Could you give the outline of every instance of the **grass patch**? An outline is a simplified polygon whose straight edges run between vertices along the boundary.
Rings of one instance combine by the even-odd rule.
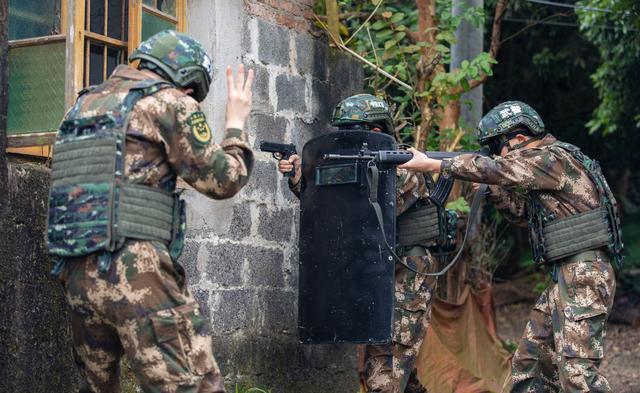
[[[271,390],[266,390],[254,387],[248,387],[236,384],[234,393],[271,393]]]

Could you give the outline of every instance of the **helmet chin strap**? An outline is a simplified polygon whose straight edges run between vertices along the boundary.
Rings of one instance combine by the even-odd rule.
[[[142,60],[139,65],[138,68],[150,71],[154,73],[169,82],[175,84],[175,83],[161,68],[154,64],[148,61],[147,61]]]
[[[531,143],[541,139],[541,136],[536,135],[531,137],[525,141],[520,143],[513,146],[509,146],[508,141],[505,145],[507,148],[509,152],[515,150],[519,149],[528,145]]]
[[[345,125],[338,127],[338,129],[343,130],[354,130],[369,131],[373,131],[373,128],[379,128],[379,127],[366,123],[362,122],[364,123],[357,123],[349,125]]]

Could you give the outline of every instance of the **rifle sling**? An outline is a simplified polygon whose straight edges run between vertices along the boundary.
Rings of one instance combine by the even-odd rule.
[[[369,161],[367,165],[367,180],[369,187],[369,200],[375,212],[382,237],[385,246],[394,260],[415,273],[426,276],[442,276],[456,264],[460,258],[465,247],[468,236],[471,228],[479,211],[480,205],[488,187],[486,184],[482,184],[476,192],[473,199],[466,226],[463,240],[458,251],[454,257],[441,271],[434,273],[428,273],[419,271],[411,267],[403,260],[398,256],[388,242],[384,228],[384,222],[381,208],[377,200],[378,185],[379,179],[379,171],[374,161]]]

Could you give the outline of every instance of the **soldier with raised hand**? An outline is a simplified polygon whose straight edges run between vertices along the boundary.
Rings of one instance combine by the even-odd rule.
[[[54,270],[62,284],[71,312],[74,356],[83,376],[81,392],[119,392],[119,358],[126,356],[141,388],[146,392],[225,392],[223,380],[213,355],[211,338],[202,313],[187,286],[184,269],[177,261],[184,240],[185,210],[176,190],[176,178],[180,176],[198,191],[214,199],[230,198],[248,182],[254,160],[243,125],[251,109],[253,71],[246,75],[241,64],[235,79],[231,69],[227,68],[228,94],[225,136],[219,145],[212,140],[212,133],[199,104],[207,95],[213,76],[211,60],[200,43],[185,34],[165,30],[144,41],[129,58],[139,61],[137,68],[121,64],[104,83],[84,89],[61,125],[54,148],[48,229],[48,251],[57,263]]]
[[[512,392],[612,392],[608,382],[598,369],[604,354],[604,338],[607,319],[612,307],[616,285],[612,261],[621,266],[622,245],[615,200],[597,162],[584,155],[577,147],[560,141],[546,131],[539,115],[527,104],[517,101],[501,103],[484,116],[477,129],[479,143],[490,148],[496,159],[473,155],[462,155],[450,160],[434,160],[412,148],[415,158],[400,167],[427,172],[438,172],[458,179],[491,185],[489,198],[512,217],[527,218],[534,258],[537,263],[551,265],[553,282],[542,294],[534,306],[512,363]]]
[[[419,274],[398,263],[395,266],[395,301],[393,335],[391,343],[376,345],[365,345],[365,383],[367,392],[394,393],[417,393],[425,391],[417,377],[415,364],[418,352],[426,333],[431,311],[431,302],[436,282],[435,278]],[[341,130],[363,130],[386,133],[394,136],[394,125],[387,102],[368,94],[359,94],[344,99],[335,108],[331,124]],[[397,217],[410,210],[426,207],[430,203],[428,199],[429,194],[423,174],[405,170],[398,170],[396,186],[397,192]],[[409,244],[395,250],[409,267],[420,272],[433,272],[437,266],[425,244]],[[283,174],[295,169],[294,175],[289,180],[289,189],[299,197],[301,190],[301,161],[299,155],[293,155],[287,160],[279,160],[278,169]]]

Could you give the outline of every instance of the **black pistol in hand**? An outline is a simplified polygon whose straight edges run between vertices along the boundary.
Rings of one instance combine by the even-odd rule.
[[[272,153],[272,156],[277,160],[288,160],[293,154],[297,154],[296,147],[294,144],[284,144],[266,141],[261,141],[259,148],[261,151],[268,152]],[[293,177],[295,173],[295,167],[289,172],[285,173],[284,176],[289,177]]]

